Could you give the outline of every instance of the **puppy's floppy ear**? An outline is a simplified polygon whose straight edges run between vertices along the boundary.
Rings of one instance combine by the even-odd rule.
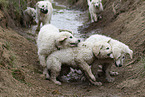
[[[62,44],[67,38],[68,37],[64,36],[59,38],[56,40],[56,47],[60,49],[62,48]]]
[[[67,38],[68,37],[64,36],[60,38],[59,37],[58,41],[61,42],[65,41]]]
[[[103,45],[98,45],[94,46],[92,50],[94,51],[92,52],[96,55],[94,56],[98,56],[100,52],[100,51],[103,47]]]
[[[112,50],[114,58],[117,59],[121,56],[121,50],[120,49],[116,47],[117,48],[113,48]]]
[[[129,54],[131,59],[133,58],[133,51],[129,49],[127,53]]]
[[[35,4],[37,5],[36,6],[40,5],[39,4],[39,2]]]

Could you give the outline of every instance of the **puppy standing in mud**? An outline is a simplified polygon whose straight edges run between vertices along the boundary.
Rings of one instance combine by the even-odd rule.
[[[87,0],[89,8],[90,18],[91,16],[91,22],[97,22],[98,18],[98,14],[102,11],[103,11],[103,9],[102,0],[91,0],[93,1]],[[101,19],[101,16],[100,17]]]
[[[40,30],[40,26],[42,22],[42,25],[49,24],[50,23],[53,11],[53,9],[52,4],[48,1],[39,1],[38,3],[37,1],[36,8],[36,16],[37,26],[38,24],[36,31],[39,31]]]
[[[110,75],[118,75],[118,72],[112,72],[111,69],[112,64],[115,64],[117,68],[118,67],[121,67],[123,64],[123,62],[125,58],[125,54],[129,54],[131,59],[132,59],[133,55],[133,51],[125,44],[119,41],[103,35],[95,34],[96,35],[91,35],[90,37],[85,40],[85,42],[89,43],[93,43],[104,40],[104,41],[108,41],[110,40],[109,44],[110,44],[112,48],[112,52],[114,60],[113,60],[109,58],[105,59],[101,59],[95,60],[97,61],[93,63],[92,66],[92,70],[93,72],[96,76],[97,78],[97,73],[95,67],[96,69],[96,63],[97,65],[100,64],[102,65],[102,69],[106,76],[106,78],[108,82],[112,82],[114,81],[114,77],[113,79]]]
[[[77,47],[64,49],[57,51],[53,52],[52,54],[48,56],[46,64],[47,64],[47,68],[50,72],[50,76],[48,75],[47,77],[56,84],[61,85],[61,82],[57,81],[56,79],[60,73],[62,64],[72,67],[72,68],[81,69],[85,74],[91,83],[95,85],[102,85],[102,83],[100,82],[96,82],[95,76],[93,75],[91,70],[91,66],[88,65],[90,64],[94,61],[96,57],[102,58],[106,58],[111,57],[111,47],[108,43],[104,42],[96,42],[96,43],[92,45],[90,43],[90,46],[86,46],[86,45],[82,43]]]
[[[38,34],[37,40],[38,54],[40,62],[40,64],[44,67],[46,67],[46,57],[50,55],[53,52],[60,49],[68,48],[72,47],[76,47],[77,45],[80,41],[80,40],[76,38],[70,33],[66,31],[59,32],[59,29],[54,26],[55,25],[49,24],[47,24],[43,26],[40,30]],[[46,74],[46,78],[47,76],[47,72],[45,68],[43,73]]]
[[[27,8],[27,9],[23,11],[24,17],[24,25],[27,27],[31,27],[31,25],[35,19],[36,17],[36,10],[34,8],[28,7]]]

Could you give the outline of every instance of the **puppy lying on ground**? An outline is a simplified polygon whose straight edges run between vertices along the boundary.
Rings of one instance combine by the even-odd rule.
[[[97,42],[101,40],[102,42],[102,40],[106,41],[110,40],[109,44],[110,44],[112,48],[112,52],[114,60],[110,59],[99,59],[98,62],[97,60],[95,64],[95,61],[93,65],[98,64],[102,64],[103,66],[102,70],[104,71],[106,75],[106,80],[107,78],[108,82],[113,82],[114,80],[115,79],[111,77],[109,73],[111,72],[111,73],[112,75],[117,74],[119,73],[115,72],[112,72],[110,70],[113,63],[114,64],[115,62],[116,67],[121,67],[123,64],[123,62],[125,58],[125,54],[129,54],[131,59],[132,59],[133,53],[133,52],[128,46],[123,43],[119,41],[103,35],[96,34],[89,37],[89,38],[84,41],[86,42],[93,43]],[[92,66],[92,69],[95,67],[93,66]],[[95,71],[97,70],[93,70],[94,71]],[[96,73],[97,76],[97,71]]]
[[[36,17],[36,10],[34,8],[28,7],[27,8],[23,13],[24,15],[24,23],[25,27],[31,27],[31,25],[35,19]]]
[[[87,0],[89,8],[89,12],[91,17],[91,22],[97,22],[98,18],[98,14],[102,11],[103,11],[103,9],[102,0],[91,0],[93,1]]]
[[[79,47],[70,48],[64,49],[57,51],[53,52],[52,54],[48,56],[47,61],[47,68],[49,72],[50,70],[50,77],[48,74],[47,78],[48,78],[56,84],[61,85],[61,82],[57,81],[56,79],[60,73],[62,64],[64,64],[73,68],[81,69],[85,74],[91,83],[95,85],[102,85],[102,83],[100,82],[93,82],[96,81],[96,80],[93,74],[92,73],[91,68],[88,64],[94,63],[92,62],[97,58],[95,57],[103,58],[110,57],[111,50],[111,46],[106,42],[104,42],[100,41],[102,42],[97,42],[94,44],[90,46],[87,46],[84,44],[79,45]]]
[[[59,49],[67,48],[72,47],[76,47],[77,45],[80,41],[80,40],[76,38],[70,33],[66,31],[59,32],[59,29],[54,26],[51,24],[47,24],[45,25],[41,28],[37,38],[37,42],[38,54],[40,62],[40,64],[44,67],[46,66],[46,62],[45,58],[51,54],[53,52]]]
[[[40,29],[40,25],[42,22],[42,25],[49,24],[50,23],[53,11],[53,9],[52,4],[48,1],[39,1],[38,3],[37,1],[36,8],[36,19],[38,23],[36,24],[38,25],[36,31],[39,31]]]

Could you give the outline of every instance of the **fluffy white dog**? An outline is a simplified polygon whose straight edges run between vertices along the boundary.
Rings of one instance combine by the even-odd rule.
[[[24,24],[26,27],[30,27],[33,21],[34,19],[35,21],[36,15],[36,10],[33,8],[29,7],[28,6],[26,10],[24,10],[23,14],[24,12]]]
[[[59,49],[71,47],[76,47],[77,45],[80,41],[80,40],[76,38],[70,33],[65,31],[61,32],[58,31],[60,30],[51,24],[47,24],[45,25],[41,28],[37,38],[38,55],[39,56],[40,64],[44,67],[46,66],[46,62],[45,58],[50,54],[55,51]]]
[[[52,3],[54,0],[45,0],[43,1],[48,1]]]
[[[38,3],[37,1],[36,8],[36,19],[38,23],[37,22],[38,25],[36,31],[39,31],[40,29],[40,25],[42,22],[42,25],[49,24],[50,23],[53,11],[53,9],[52,4],[48,1],[39,1]]]
[[[91,0],[93,1],[87,0],[89,8],[89,12],[91,17],[91,22],[97,22],[98,18],[98,14],[102,11],[103,11],[103,9],[102,0]]]
[[[113,39],[110,37],[109,37],[102,35],[96,34],[89,37],[89,38],[84,41],[86,42],[93,43],[104,40],[105,41],[106,41],[110,40],[109,44],[110,44],[112,48],[112,52],[114,60],[110,59],[100,59],[94,63],[94,65],[97,64],[102,64],[103,66],[102,70],[103,68],[103,70],[106,74],[106,78],[108,81],[109,82],[113,82],[114,80],[115,79],[111,77],[109,73],[111,73],[113,75],[119,74],[116,72],[112,72],[110,71],[112,64],[114,64],[115,62],[116,67],[121,67],[123,64],[123,62],[125,58],[125,54],[129,54],[131,59],[132,59],[133,53],[133,52],[128,46],[121,42],[117,40]],[[92,67],[94,67],[93,65]]]
[[[47,68],[50,72],[50,76],[48,75],[47,77],[56,84],[61,85],[61,82],[57,81],[56,79],[60,73],[62,64],[69,66],[73,68],[77,68],[83,70],[90,82],[95,85],[102,85],[102,83],[100,82],[93,82],[96,81],[95,77],[92,73],[91,68],[88,64],[90,64],[94,61],[96,57],[103,58],[110,57],[111,50],[111,46],[106,42],[96,42],[96,43],[92,45],[90,44],[92,46],[87,46],[84,44],[79,45],[79,47],[70,48],[64,49],[62,49],[58,51],[53,52],[52,54],[48,56],[47,61]]]

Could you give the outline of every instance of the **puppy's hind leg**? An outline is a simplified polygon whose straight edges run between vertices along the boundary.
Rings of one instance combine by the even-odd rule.
[[[60,85],[61,85],[61,82],[56,80],[57,76],[59,75],[59,71],[53,70],[51,70],[51,75],[50,80],[54,82],[55,84]]]
[[[43,67],[46,67],[46,63],[45,58],[47,56],[43,55],[40,55],[39,53],[39,57],[40,63]]]
[[[50,60],[54,62],[53,63],[51,63],[55,65],[51,66],[50,73],[51,77],[50,75],[50,80],[54,82],[55,84],[60,85],[61,85],[61,82],[56,80],[56,79],[59,75],[61,70],[61,64],[62,66],[61,62],[60,62],[56,59],[54,59]]]
[[[49,79],[50,77],[49,72],[48,74],[48,69],[46,68],[44,68],[43,73],[44,74],[46,79]]]

